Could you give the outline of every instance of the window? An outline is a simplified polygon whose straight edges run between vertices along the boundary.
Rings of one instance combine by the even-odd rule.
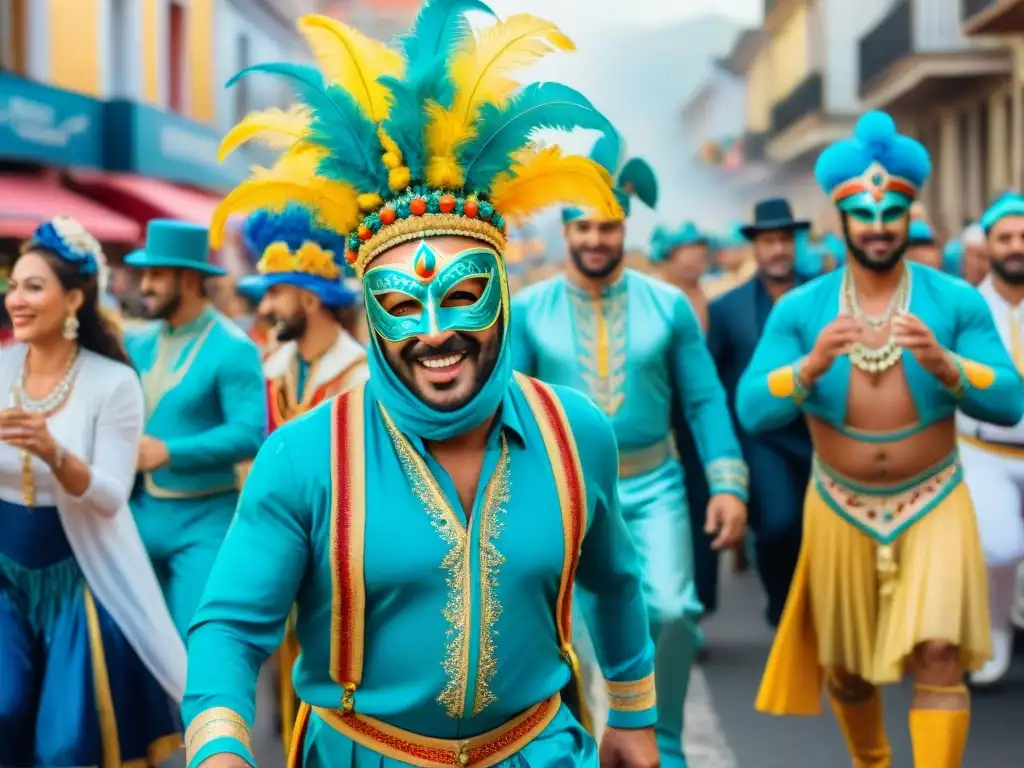
[[[27,27],[25,20],[26,7],[25,0],[0,0],[0,70],[7,70],[21,74],[25,74],[25,31]]]
[[[243,78],[234,85],[235,107],[236,120],[240,120],[248,114],[252,108],[251,101],[250,78]],[[251,48],[249,38],[244,34],[237,34],[235,41],[235,71],[239,72],[251,65]]]
[[[111,0],[109,11],[109,28],[106,42],[109,54],[109,81],[111,98],[126,98],[132,96],[132,90],[129,75],[132,64],[131,51],[136,39],[136,35],[131,26],[131,0]]]
[[[187,42],[186,9],[176,1],[172,0],[168,7],[169,21],[168,28],[169,32],[168,43],[168,106],[173,112],[183,113],[185,109],[185,93],[187,58]]]

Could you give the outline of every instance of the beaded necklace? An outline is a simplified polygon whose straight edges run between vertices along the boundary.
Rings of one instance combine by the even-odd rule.
[[[28,395],[26,391],[27,353],[22,362],[19,377],[10,394],[12,406],[30,413],[48,416],[61,408],[69,396],[80,366],[79,348],[76,346],[69,359],[65,373],[53,388],[42,398],[37,399]],[[36,502],[35,485],[31,462],[32,456],[26,449],[21,454],[21,478],[23,499],[26,507],[34,507]]]
[[[909,306],[910,286],[909,271],[905,266],[898,285],[882,315],[875,317],[869,317],[860,305],[857,297],[856,290],[847,270],[843,277],[842,292],[844,313],[851,314],[864,322],[870,329],[879,330],[887,325],[890,329],[887,341],[881,347],[870,347],[858,341],[852,346],[849,356],[851,363],[860,370],[869,373],[881,373],[893,367],[902,357],[903,349],[894,342],[894,332],[891,321],[896,314],[907,311]]]

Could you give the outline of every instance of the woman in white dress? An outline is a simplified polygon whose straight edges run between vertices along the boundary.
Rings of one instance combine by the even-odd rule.
[[[0,353],[0,397],[7,397],[7,406],[0,414],[0,766],[155,766],[180,745],[178,709],[184,683],[185,655],[126,504],[133,484],[138,443],[143,429],[143,395],[116,333],[102,315],[97,296],[105,264],[99,245],[75,220],[61,218],[43,224],[27,242],[13,268],[5,301],[17,343]]]

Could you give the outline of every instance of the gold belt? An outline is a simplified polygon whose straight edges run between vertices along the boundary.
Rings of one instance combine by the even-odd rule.
[[[554,717],[561,705],[560,694],[556,695],[532,707],[502,726],[478,736],[459,740],[442,739],[424,736],[400,729],[359,713],[316,707],[312,708],[328,725],[353,741],[383,756],[423,768],[488,768],[508,759],[539,735]]]
[[[638,476],[657,469],[670,459],[679,458],[672,436],[667,437],[645,448],[631,451],[620,451],[619,462],[619,478],[627,478]]]

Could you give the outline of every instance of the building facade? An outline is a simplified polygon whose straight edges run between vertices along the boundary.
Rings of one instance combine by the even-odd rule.
[[[256,156],[243,153],[223,164],[216,158],[219,140],[226,128],[251,109],[290,104],[293,98],[269,78],[255,78],[227,92],[223,85],[238,69],[267,60],[294,60],[305,51],[294,26],[294,15],[316,11],[320,2],[268,0],[0,0],[0,209],[0,236],[20,237],[39,221],[62,212],[80,216],[110,242],[137,242],[145,221],[159,215],[206,223],[221,192],[239,182]],[[120,218],[135,221],[135,229],[103,225]]]

